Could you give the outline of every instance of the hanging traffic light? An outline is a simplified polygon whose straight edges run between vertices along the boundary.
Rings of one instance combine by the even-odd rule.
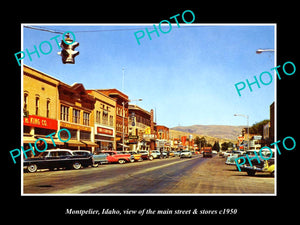
[[[62,62],[65,64],[75,64],[75,58],[78,54],[79,56],[79,51],[74,51],[75,48],[79,46],[79,43],[74,41],[69,37],[69,33],[67,33],[66,36],[65,40],[62,40],[60,44],[61,49],[62,48],[61,52],[58,52],[58,53],[62,58]]]

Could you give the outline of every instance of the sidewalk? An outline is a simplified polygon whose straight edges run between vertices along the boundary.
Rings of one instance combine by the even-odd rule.
[[[175,185],[166,192],[171,193],[178,193],[209,194],[274,194],[274,177],[272,177],[266,173],[257,173],[256,176],[248,176],[246,172],[241,172],[237,171],[235,166],[230,166],[225,164],[225,159],[217,155],[213,158],[209,158],[204,162],[194,169],[192,173],[188,174]]]

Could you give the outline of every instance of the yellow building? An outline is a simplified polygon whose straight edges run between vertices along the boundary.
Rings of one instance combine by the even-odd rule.
[[[116,100],[96,90],[85,90],[96,99],[94,109],[91,113],[91,117],[93,117],[94,121],[94,131],[95,137],[94,142],[98,145],[95,149],[96,152],[99,152],[101,150],[105,150],[116,149],[115,135],[116,119]]]
[[[23,68],[23,126],[23,145],[25,150],[29,148],[30,142],[34,149],[34,144],[37,139],[42,138],[47,142],[47,149],[56,148],[66,148],[74,150],[82,149],[92,151],[98,151],[106,149],[116,149],[116,100],[96,90],[86,90],[82,84],[78,83],[71,85],[62,82],[46,74],[25,65]],[[57,132],[63,128],[67,128],[71,136],[69,141],[65,143],[60,141],[57,136]],[[62,132],[59,136],[64,139],[69,139],[68,133]],[[41,141],[37,145],[40,150],[44,150],[45,143]],[[54,133],[56,134],[48,137],[45,136]],[[29,158],[31,151],[28,151]],[[51,136],[55,142],[52,141]]]
[[[54,78],[28,66],[24,65],[23,70],[23,97],[22,95],[23,103],[23,145],[25,149],[29,147],[28,144],[29,143],[33,144],[37,139],[41,138],[45,139],[48,145],[48,149],[53,147],[53,143],[50,137],[44,137],[54,132],[55,132],[57,136],[58,124],[58,107],[58,90],[59,80]],[[63,145],[55,135],[54,140],[57,145]],[[39,149],[44,149],[44,144],[42,141],[37,145]]]

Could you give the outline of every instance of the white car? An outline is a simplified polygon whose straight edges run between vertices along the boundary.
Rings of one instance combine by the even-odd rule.
[[[154,159],[159,158],[160,158],[161,153],[159,153],[161,152],[157,150],[154,150],[150,151],[150,154]]]
[[[191,152],[187,150],[183,150],[182,152],[181,150],[180,157],[181,158],[191,158],[192,157],[192,153]]]

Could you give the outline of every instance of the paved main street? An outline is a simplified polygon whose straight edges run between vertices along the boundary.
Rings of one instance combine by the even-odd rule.
[[[220,194],[274,194],[274,178],[265,173],[258,173],[255,177],[248,176],[246,172],[237,172],[234,166],[224,165],[225,159],[218,156],[211,158],[204,158],[198,155],[188,159],[172,158],[123,164],[124,165],[116,164],[101,165],[97,168],[87,168],[76,170],[42,171],[35,173],[24,173],[24,194],[90,194],[88,193],[99,194],[115,193],[122,194],[146,194],[150,193],[155,194],[211,194],[217,193]]]

